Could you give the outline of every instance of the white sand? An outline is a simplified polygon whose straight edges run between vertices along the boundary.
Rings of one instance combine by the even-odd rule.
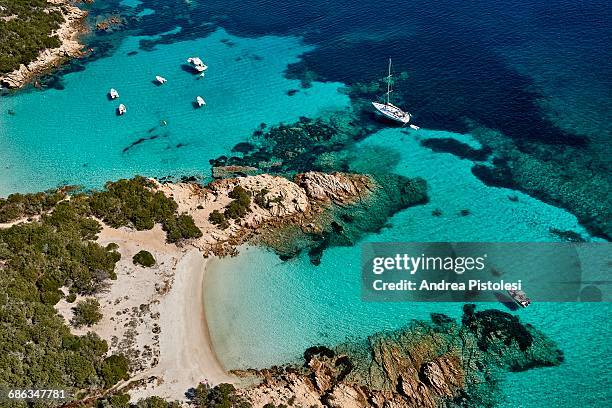
[[[131,396],[135,400],[152,395],[157,395],[170,400],[186,398],[184,394],[190,387],[195,387],[200,382],[206,380],[213,384],[234,381],[225,371],[217,359],[211,344],[203,304],[203,282],[207,261],[198,250],[191,249],[179,260],[172,288],[160,303],[159,308],[161,312],[160,323],[162,330],[160,338],[160,360],[158,365],[145,375],[169,380],[159,383],[155,381],[142,388],[132,391]]]
[[[110,343],[110,353],[119,352],[127,355],[133,363],[131,383],[141,380],[143,384],[133,388],[129,392],[133,401],[155,395],[171,400],[185,400],[185,392],[206,379],[213,385],[223,382],[234,382],[219,363],[212,347],[206,321],[203,300],[203,284],[207,260],[199,250],[191,246],[183,248],[165,242],[165,232],[157,224],[154,229],[147,231],[136,231],[125,228],[115,229],[104,226],[98,240],[101,245],[116,243],[122,256],[115,269],[117,276],[106,291],[96,296],[102,307],[103,319],[93,327],[85,329],[72,329],[75,334],[83,334],[90,330],[95,332]],[[133,264],[132,255],[143,249],[152,253],[158,263],[153,268],[144,268]],[[55,307],[68,322],[72,316],[71,305],[62,299]]]

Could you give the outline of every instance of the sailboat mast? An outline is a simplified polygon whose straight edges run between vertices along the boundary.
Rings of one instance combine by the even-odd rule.
[[[387,83],[387,99],[386,103],[389,104],[390,102],[391,84],[391,58],[389,58],[388,72]]]

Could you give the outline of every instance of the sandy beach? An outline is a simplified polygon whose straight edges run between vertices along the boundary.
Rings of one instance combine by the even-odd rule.
[[[129,392],[132,402],[151,396],[158,396],[168,400],[186,400],[186,392],[203,381],[212,385],[242,382],[237,378],[228,374],[218,359],[213,348],[206,320],[204,301],[204,288],[205,274],[212,258],[232,253],[256,231],[270,223],[297,222],[310,223],[314,216],[333,202],[349,202],[362,194],[368,184],[368,179],[339,174],[331,175],[309,173],[298,177],[299,184],[283,178],[266,175],[220,180],[205,187],[190,183],[159,184],[155,187],[177,201],[179,213],[185,212],[192,215],[196,226],[204,233],[201,237],[174,244],[166,242],[166,233],[158,223],[150,230],[138,231],[126,227],[112,228],[98,220],[103,227],[96,241],[103,246],[115,244],[121,256],[115,267],[116,279],[108,281],[108,285],[94,296],[99,301],[103,318],[90,328],[70,328],[80,336],[92,330],[109,343],[109,354],[123,354],[130,360],[131,380],[117,384],[113,389]],[[251,211],[241,220],[232,221],[228,228],[220,229],[211,223],[208,217],[213,210],[223,210],[231,201],[229,194],[238,184],[251,191],[267,191],[266,197],[277,198],[268,206],[251,206]],[[143,249],[152,254],[156,262],[152,267],[143,267],[133,263],[133,256]],[[54,307],[70,324],[75,303],[68,303],[64,297]]]
[[[122,353],[128,356],[132,363],[133,375],[129,382],[119,384],[118,388],[129,386],[132,401],[154,395],[171,400],[186,400],[185,391],[205,380],[214,385],[223,382],[233,382],[218,360],[211,344],[203,303],[203,283],[208,261],[199,249],[189,246],[183,248],[165,242],[165,232],[157,224],[154,229],[146,231],[136,231],[126,228],[115,229],[105,226],[99,236],[98,242],[102,245],[116,243],[122,256],[115,269],[117,277],[106,290],[96,296],[101,306],[104,317],[100,322],[90,328],[72,329],[75,334],[83,334],[89,331],[94,331],[108,342],[111,353]],[[153,268],[144,268],[133,264],[132,256],[143,248],[152,253],[158,263]],[[63,299],[56,306],[57,311],[69,322],[72,317],[72,305]]]

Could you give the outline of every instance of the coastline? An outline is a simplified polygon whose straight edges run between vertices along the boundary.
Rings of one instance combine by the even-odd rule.
[[[68,59],[82,56],[84,45],[80,41],[80,36],[89,30],[85,22],[88,12],[79,8],[70,0],[46,0],[51,4],[57,7],[57,9],[63,16],[64,20],[57,29],[53,31],[50,35],[56,35],[62,44],[58,48],[46,49],[41,51],[36,60],[32,61],[27,65],[21,64],[19,68],[9,73],[0,75],[0,84],[2,87],[15,88],[21,88],[35,79],[40,76],[59,66]]]
[[[227,373],[218,359],[212,344],[206,318],[203,296],[204,296],[203,286],[209,259],[203,257],[201,252],[196,249],[189,249],[177,264],[175,278],[171,289],[159,305],[161,329],[168,334],[160,337],[160,353],[159,364],[148,372],[143,372],[140,378],[147,378],[147,383],[130,391],[131,399],[135,401],[154,395],[170,400],[184,400],[186,390],[204,381],[214,385],[222,383],[233,383],[237,380]],[[157,381],[150,382],[151,377],[157,377]]]
[[[136,231],[125,228],[114,229],[104,225],[97,242],[102,245],[116,243],[122,256],[116,267],[117,279],[113,281],[105,291],[96,296],[104,317],[100,322],[90,328],[70,329],[74,334],[83,335],[92,330],[109,343],[110,354],[116,352],[128,355],[132,361],[133,376],[127,381],[119,383],[115,388],[128,391],[133,401],[155,395],[171,400],[186,400],[185,391],[205,380],[214,385],[221,383],[233,383],[236,379],[227,373],[217,358],[213,348],[207,324],[203,296],[204,279],[209,261],[199,249],[191,246],[180,247],[165,242],[165,232],[157,225],[152,230]],[[154,255],[158,265],[151,268],[144,268],[133,264],[132,256],[141,249],[146,249]],[[69,303],[62,299],[55,307],[68,323],[72,317],[72,308],[76,302]]]
[[[114,228],[107,225],[100,219],[94,218],[102,227],[95,242],[104,247],[113,247],[121,256],[114,268],[115,278],[93,296],[100,304],[101,320],[88,328],[70,328],[74,335],[83,335],[90,331],[95,332],[109,344],[109,354],[123,354],[129,361],[131,378],[114,385],[113,391],[129,393],[132,402],[156,395],[168,400],[187,400],[186,392],[204,382],[213,386],[223,383],[243,383],[241,379],[227,372],[216,355],[207,322],[204,300],[206,272],[212,258],[237,253],[237,246],[256,235],[283,225],[293,225],[317,229],[316,217],[338,204],[347,204],[369,195],[375,186],[367,176],[338,173],[328,174],[311,172],[298,175],[294,182],[280,177],[262,175],[216,181],[206,186],[188,183],[168,184],[154,183],[152,188],[176,201],[178,213],[192,216],[194,225],[202,232],[202,236],[170,244],[166,232],[158,222],[150,230],[135,230],[125,226]],[[227,227],[221,228],[210,222],[209,215],[215,210],[223,211],[233,202],[232,193],[238,186],[260,196],[259,204],[249,202],[250,211],[239,219],[229,219]],[[78,296],[70,303],[66,300],[68,288],[62,288],[65,296],[54,306],[69,326],[73,316],[73,306],[85,296]],[[133,263],[134,255],[145,249],[153,256],[155,263],[147,268]]]

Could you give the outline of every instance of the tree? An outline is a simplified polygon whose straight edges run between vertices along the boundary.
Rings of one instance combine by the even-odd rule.
[[[133,256],[133,264],[138,265],[140,265],[144,267],[150,267],[154,266],[156,262],[155,259],[151,253],[145,250],[141,250]]]
[[[76,306],[72,308],[73,312],[73,317],[71,323],[76,327],[88,326],[89,327],[95,324],[101,320],[103,316],[100,310],[100,305],[97,300],[92,298],[87,298],[89,299],[79,301]]]
[[[112,355],[103,360],[100,370],[100,375],[104,381],[106,389],[116,385],[121,380],[129,380],[129,360],[123,355],[118,354],[116,355]]]

